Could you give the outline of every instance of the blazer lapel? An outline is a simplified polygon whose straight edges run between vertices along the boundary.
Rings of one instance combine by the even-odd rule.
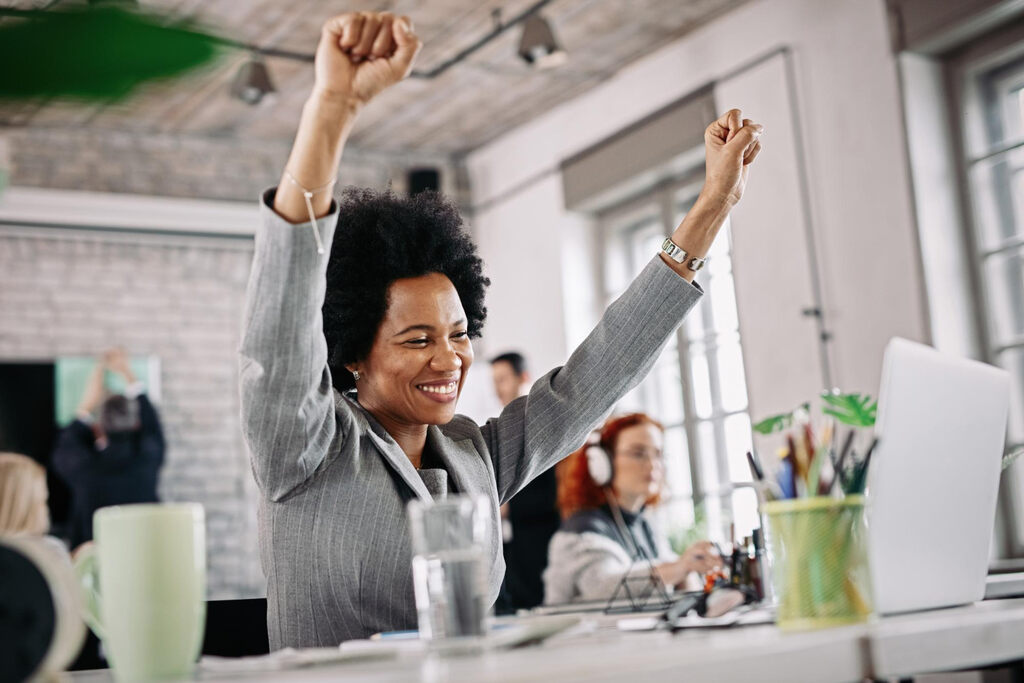
[[[371,429],[367,433],[370,439],[381,453],[386,461],[410,487],[416,494],[419,499],[431,503],[433,499],[422,480],[405,453],[401,449],[394,440],[389,437],[385,440]]]
[[[444,435],[436,425],[430,425],[427,431],[427,447],[433,449],[443,463],[449,480],[458,493],[467,494],[480,494],[493,487],[493,478],[481,457],[474,447],[470,439],[455,441]]]
[[[358,409],[354,412],[362,418],[361,430],[369,439],[381,454],[386,462],[415,493],[420,500],[432,503],[433,499],[415,468],[396,442],[376,420],[351,397],[346,394],[346,398]]]

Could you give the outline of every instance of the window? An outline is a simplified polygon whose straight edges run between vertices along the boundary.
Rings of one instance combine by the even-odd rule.
[[[953,62],[954,91],[961,94],[955,104],[956,120],[962,124],[962,172],[966,182],[971,213],[969,241],[977,294],[977,304],[983,318],[981,334],[987,361],[1006,369],[1011,375],[1011,405],[1008,436],[1008,448],[1024,445],[1024,54],[1019,43],[1008,53],[1005,49],[967,64]],[[1008,551],[1017,555],[1024,553],[1024,498],[1019,494],[1024,488],[1024,468],[1019,464],[1013,469],[1015,485],[1007,487],[1011,500],[1006,500]]]
[[[704,521],[711,536],[720,538],[735,521],[737,535],[745,535],[759,525],[754,492],[750,487],[734,488],[733,483],[751,481],[744,454],[751,448],[751,432],[730,253],[730,236],[727,224],[709,252],[707,264],[696,279],[706,293],[665,349],[647,378],[617,404],[617,412],[643,411],[665,424],[665,458],[668,493],[655,515],[658,522],[670,537],[685,533],[697,522]],[[635,275],[657,254],[664,239],[675,229],[695,200],[701,184],[691,178],[663,185],[637,199],[616,206],[601,215],[604,238],[604,293],[607,304],[619,296]]]

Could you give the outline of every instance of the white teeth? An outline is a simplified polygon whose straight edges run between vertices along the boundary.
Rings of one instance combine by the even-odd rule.
[[[457,384],[456,382],[452,382],[446,385],[418,385],[417,388],[426,392],[444,395],[453,393],[455,391]]]

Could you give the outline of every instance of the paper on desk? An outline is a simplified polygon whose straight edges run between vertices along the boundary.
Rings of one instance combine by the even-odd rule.
[[[770,609],[759,608],[747,610],[734,610],[719,617],[711,618],[702,617],[692,614],[677,619],[673,627],[678,628],[711,628],[765,624],[774,623],[774,615]],[[620,619],[616,624],[618,629],[622,631],[649,631],[654,630],[664,623],[661,617],[646,616]]]
[[[714,618],[706,618],[691,614],[676,620],[675,628],[708,628],[753,625],[774,623],[774,615],[770,609],[751,609],[749,610],[735,610]]]
[[[222,674],[267,672],[355,661],[364,661],[376,659],[393,659],[399,654],[398,648],[385,644],[375,644],[373,648],[354,647],[350,648],[305,648],[301,649],[285,648],[266,655],[243,657],[229,657],[205,656],[200,660],[199,667],[200,671]]]
[[[492,623],[486,636],[479,638],[459,638],[435,641],[429,644],[430,649],[456,651],[464,649],[472,650],[487,649],[506,649],[539,643],[549,638],[562,634],[572,634],[581,630],[593,630],[592,626],[581,626],[581,618],[577,615],[559,615],[554,616],[498,618]],[[417,638],[414,632],[390,632],[375,635],[367,640],[347,641],[341,644],[342,651],[358,648],[364,651],[372,651],[378,647],[398,648],[401,652],[428,650],[428,642]]]

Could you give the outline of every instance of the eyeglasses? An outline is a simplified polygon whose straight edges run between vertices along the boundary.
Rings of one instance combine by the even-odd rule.
[[[663,461],[663,454],[659,449],[653,448],[644,448],[640,447],[616,451],[614,455],[619,455],[637,460],[644,459],[648,459],[654,463],[661,464]]]

